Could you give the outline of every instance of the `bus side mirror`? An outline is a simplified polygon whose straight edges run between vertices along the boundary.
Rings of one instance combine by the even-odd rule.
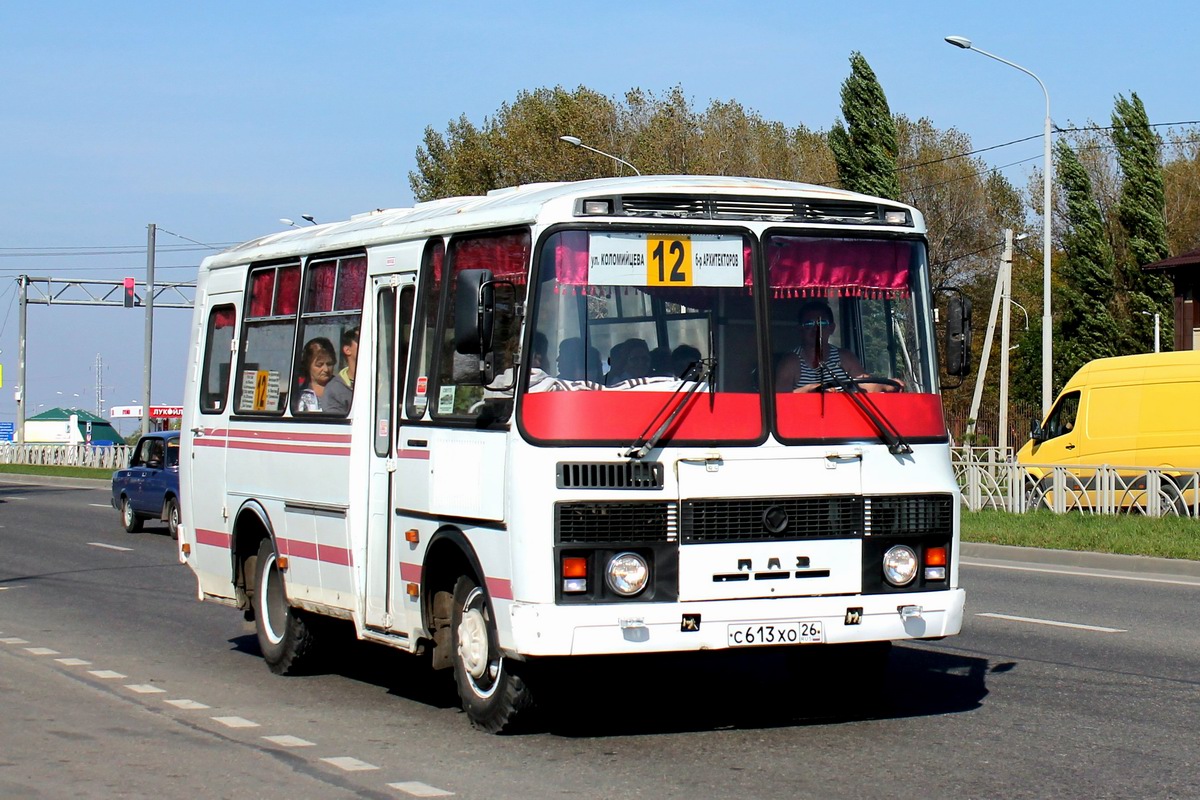
[[[945,336],[946,358],[946,370],[949,375],[962,377],[969,374],[972,362],[971,341],[971,319],[972,311],[970,299],[956,292],[949,297]]]
[[[1046,440],[1047,438],[1045,431],[1040,422],[1035,421],[1030,435],[1031,440],[1036,443],[1040,443]]]
[[[491,350],[495,303],[492,271],[483,269],[470,269],[457,272],[455,295],[455,349],[457,353],[467,355],[483,355]]]

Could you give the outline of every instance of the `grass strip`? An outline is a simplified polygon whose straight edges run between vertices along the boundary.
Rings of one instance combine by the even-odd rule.
[[[964,510],[962,514],[962,541],[1042,548],[1196,560],[1200,560],[1200,521],[1192,518],[1171,516],[1152,518],[1136,515],[1095,515],[1072,512],[1060,515],[1041,510],[1020,514],[991,510],[972,512]]]
[[[48,465],[0,464],[0,473],[9,474],[22,474],[57,477],[88,478],[110,480],[114,470],[68,466]]]

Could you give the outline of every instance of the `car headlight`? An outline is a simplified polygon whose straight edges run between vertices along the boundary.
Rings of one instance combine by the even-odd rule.
[[[904,586],[912,582],[917,573],[918,565],[917,556],[913,549],[905,545],[896,545],[887,550],[883,559],[883,573],[886,580],[894,586]]]
[[[648,583],[649,575],[649,569],[646,560],[640,555],[630,552],[624,552],[613,556],[608,563],[606,573],[607,584],[612,591],[622,596],[632,596],[641,592]]]

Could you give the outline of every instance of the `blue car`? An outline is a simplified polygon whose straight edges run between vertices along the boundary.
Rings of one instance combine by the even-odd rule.
[[[177,540],[180,515],[179,508],[179,469],[180,435],[178,431],[162,431],[148,434],[142,437],[134,449],[127,467],[114,472],[112,480],[112,506],[120,512],[125,531],[132,533],[140,531],[145,519],[158,519],[166,521],[171,537]]]

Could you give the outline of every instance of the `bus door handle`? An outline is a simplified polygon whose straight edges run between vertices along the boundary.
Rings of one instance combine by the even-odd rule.
[[[205,434],[204,429],[198,426],[190,429],[196,438],[202,438]]]
[[[1076,445],[1074,444],[1067,444],[1066,446],[1065,444],[1065,449],[1070,450],[1071,450],[1075,449]]]

